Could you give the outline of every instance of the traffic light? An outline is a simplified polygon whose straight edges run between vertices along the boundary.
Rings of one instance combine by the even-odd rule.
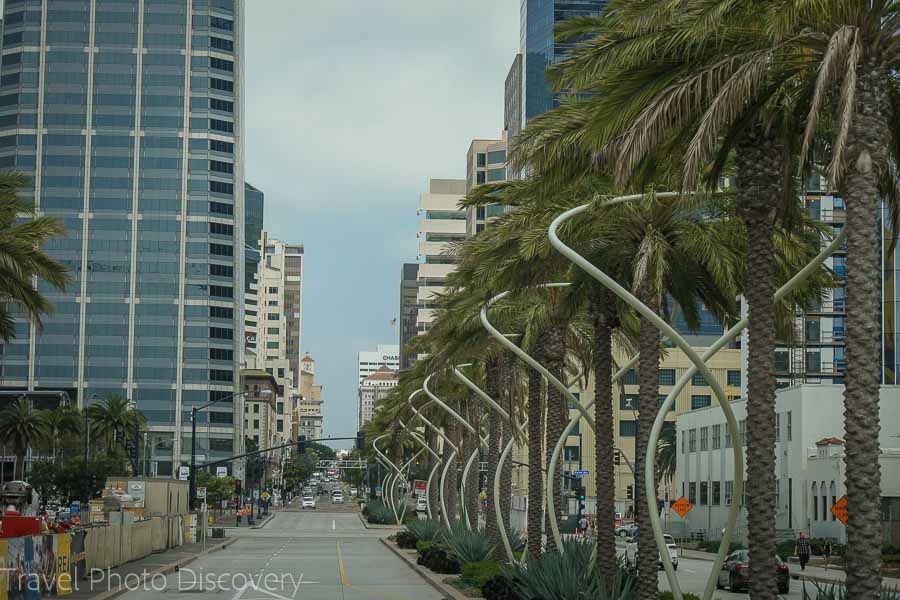
[[[620,457],[620,453],[618,449],[615,449],[613,453],[613,461],[615,465],[620,465],[620,461],[621,461]]]
[[[585,508],[586,493],[586,489],[583,485],[579,485],[576,491],[578,499],[578,512],[579,516],[584,512]]]
[[[297,442],[297,452],[301,455],[305,453],[305,449],[306,437],[305,435],[299,435]]]
[[[356,438],[356,449],[362,452],[365,448],[365,433],[362,431],[358,431]]]
[[[242,483],[240,479],[235,479],[235,496],[239,499],[241,498],[242,494]]]
[[[627,499],[629,500],[633,500],[634,498],[634,489],[633,485],[628,485],[627,488]]]

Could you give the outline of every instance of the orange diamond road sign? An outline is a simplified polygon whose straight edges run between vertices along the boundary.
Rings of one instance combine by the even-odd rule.
[[[848,504],[846,496],[843,496],[833,504],[831,511],[835,517],[839,520],[846,526],[848,519]]]
[[[682,518],[692,510],[693,506],[684,496],[682,496],[672,504],[672,507],[681,518]]]

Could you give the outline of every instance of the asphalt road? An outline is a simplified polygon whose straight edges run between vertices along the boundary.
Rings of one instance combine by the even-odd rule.
[[[262,529],[228,530],[228,535],[239,536],[239,540],[224,550],[207,555],[175,573],[151,579],[145,586],[122,595],[125,600],[174,600],[180,596],[192,600],[441,600],[441,596],[405,564],[386,549],[378,539],[389,533],[383,530],[366,530],[356,514],[342,513],[284,511],[278,514]]]
[[[677,573],[679,584],[684,592],[692,592],[701,596],[703,592],[712,567],[712,562],[708,561],[680,558]],[[778,597],[793,600],[803,600],[802,587],[802,581],[792,580],[790,593]],[[728,591],[718,590],[713,597],[720,600],[742,599],[746,600],[748,596],[747,592],[733,593]],[[660,570],[659,577],[661,591],[670,589],[665,574]],[[815,592],[814,587],[808,587],[809,592],[814,596]]]

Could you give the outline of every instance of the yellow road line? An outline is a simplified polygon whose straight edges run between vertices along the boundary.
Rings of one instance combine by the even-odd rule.
[[[340,576],[342,585],[350,589],[384,600],[409,600],[409,598],[405,596],[396,596],[384,595],[361,587],[355,586],[351,583],[347,577],[342,555],[341,547],[339,542],[336,542],[336,547],[338,562]]]

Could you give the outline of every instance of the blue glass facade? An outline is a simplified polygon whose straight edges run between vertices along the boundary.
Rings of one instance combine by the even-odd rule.
[[[245,206],[244,216],[245,262],[245,293],[251,292],[250,284],[256,280],[257,267],[261,259],[260,241],[263,228],[264,204],[264,192],[245,182],[244,202]]]
[[[16,168],[33,176],[32,186],[23,191],[40,212],[62,218],[69,236],[49,242],[47,250],[70,267],[72,281],[64,294],[45,289],[58,308],[41,333],[21,322],[17,340],[5,349],[0,376],[1,388],[66,389],[81,404],[113,392],[133,399],[158,431],[171,431],[177,458],[180,429],[189,428],[189,406],[233,393],[241,354],[240,322],[243,293],[243,171],[240,164],[241,38],[242,0],[7,0],[4,7],[3,58],[0,73],[0,168]],[[232,453],[235,436],[226,426],[211,445],[224,457]],[[231,404],[212,409],[225,414],[210,420],[230,423]],[[159,475],[170,473],[174,464],[159,463]]]
[[[545,78],[545,71],[547,67],[556,62],[571,49],[572,43],[559,43],[554,40],[554,29],[557,23],[568,18],[583,16],[598,16],[607,4],[606,0],[522,0],[520,7],[520,48],[522,55],[522,127],[530,119],[558,105],[558,95],[553,94]]]

